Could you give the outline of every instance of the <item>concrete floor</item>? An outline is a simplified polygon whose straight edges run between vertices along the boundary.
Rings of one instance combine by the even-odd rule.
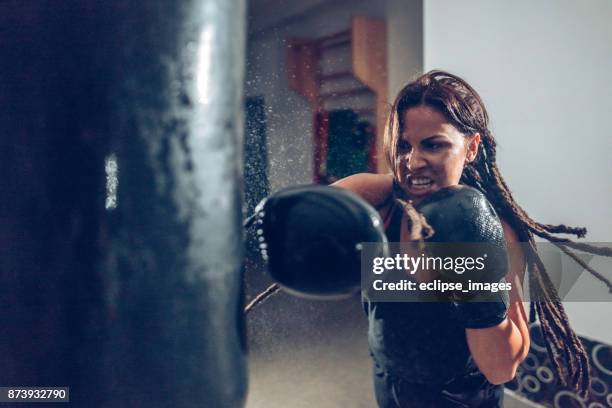
[[[371,374],[371,364],[367,346],[367,321],[358,297],[340,301],[317,301],[301,299],[280,292],[255,309],[249,314],[247,322],[249,343],[249,391],[246,408],[299,408],[316,406],[320,408],[352,407],[357,408],[375,407]],[[250,293],[256,292],[251,284]],[[259,284],[259,290],[266,284]]]

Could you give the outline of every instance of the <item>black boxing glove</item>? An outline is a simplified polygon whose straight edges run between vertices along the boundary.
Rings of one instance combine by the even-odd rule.
[[[440,274],[443,280],[462,283],[463,288],[468,289],[471,283],[494,284],[505,283],[505,277],[508,271],[508,255],[502,225],[495,211],[484,195],[474,188],[460,185],[445,188],[432,193],[416,206],[417,210],[422,213],[434,230],[434,234],[426,240],[428,244],[429,256],[435,256],[467,259],[486,258],[484,262],[485,267],[480,270],[474,268],[467,272],[464,267],[460,273],[456,269],[451,271],[441,270]],[[499,291],[458,292],[453,300],[458,321],[466,328],[483,328],[495,326],[506,319],[509,301],[508,290],[497,290]]]
[[[263,200],[256,208],[256,222],[262,256],[267,262],[269,274],[286,290],[297,295],[314,298],[333,298],[349,296],[361,290],[361,248],[359,244],[363,242],[380,242],[381,251],[387,251],[387,240],[377,211],[357,195],[346,190],[335,187],[316,185],[289,187]]]

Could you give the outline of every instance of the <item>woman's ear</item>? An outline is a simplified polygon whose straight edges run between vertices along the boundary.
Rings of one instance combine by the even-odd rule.
[[[466,164],[470,163],[475,160],[477,156],[478,150],[481,140],[480,133],[475,133],[468,137],[467,144],[466,160]]]

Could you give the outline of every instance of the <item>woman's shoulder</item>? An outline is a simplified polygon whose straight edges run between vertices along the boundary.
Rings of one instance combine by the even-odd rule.
[[[503,229],[506,240],[510,243],[518,245],[520,244],[520,240],[516,231],[511,225],[510,222],[505,219],[500,217],[500,221]]]
[[[367,201],[373,206],[377,208],[384,206],[390,200],[391,196],[393,180],[393,174],[388,174],[359,173],[342,179],[335,182],[332,186],[346,189],[357,194]]]

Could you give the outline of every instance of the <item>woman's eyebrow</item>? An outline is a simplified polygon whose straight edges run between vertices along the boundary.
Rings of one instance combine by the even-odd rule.
[[[448,138],[444,135],[440,134],[434,134],[436,135],[429,136],[421,140],[421,144],[423,142],[431,142],[436,140],[437,139],[442,139],[446,140]]]

